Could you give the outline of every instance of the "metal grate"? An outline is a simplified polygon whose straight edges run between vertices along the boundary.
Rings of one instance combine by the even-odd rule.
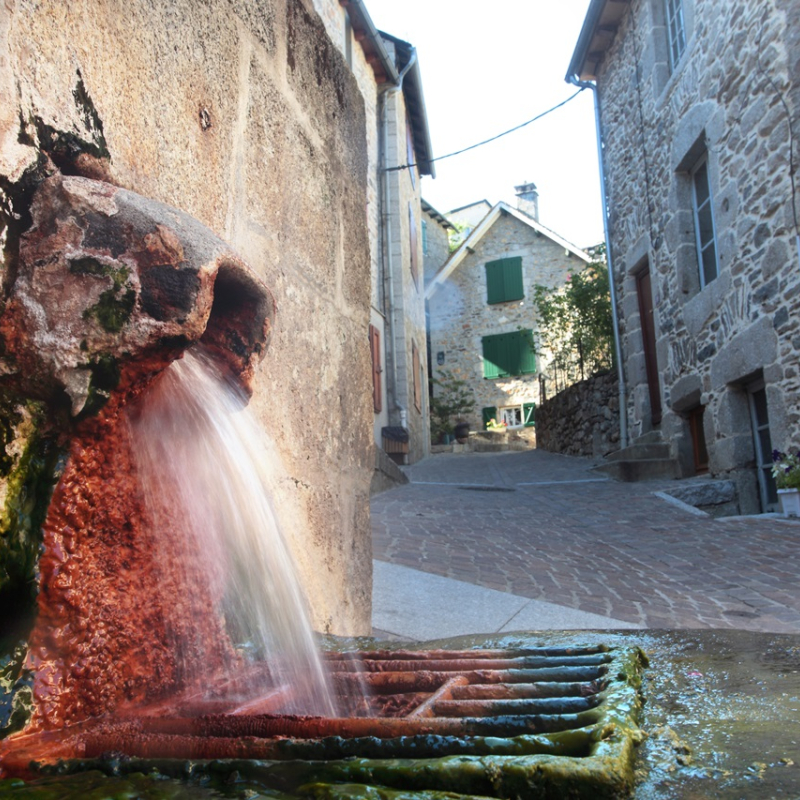
[[[278,691],[260,703],[257,714],[254,706],[192,717],[166,714],[103,723],[81,733],[79,768],[97,767],[113,756],[118,769],[120,755],[125,757],[126,770],[146,771],[156,759],[162,772],[167,759],[200,761],[216,770],[242,771],[286,792],[311,783],[327,786],[327,796],[336,796],[342,785],[375,785],[408,791],[445,791],[492,797],[623,797],[632,790],[635,745],[639,742],[640,674],[645,661],[640,649],[598,646],[574,649],[385,651],[327,655],[337,689],[351,716],[330,718],[282,715],[279,708],[286,697]],[[363,686],[370,690],[363,700]]]

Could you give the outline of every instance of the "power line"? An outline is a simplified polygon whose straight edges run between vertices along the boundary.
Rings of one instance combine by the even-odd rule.
[[[431,163],[443,160],[472,150],[487,144],[516,131],[544,117],[562,107],[570,102],[582,92],[587,87],[582,87],[572,95],[563,101],[541,113],[531,119],[503,132],[485,140],[454,152],[441,156],[435,158],[429,159],[427,163]],[[398,171],[418,166],[417,162],[386,168],[385,172]]]

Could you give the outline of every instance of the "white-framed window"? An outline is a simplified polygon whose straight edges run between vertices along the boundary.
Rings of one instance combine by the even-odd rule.
[[[503,424],[510,428],[515,427],[535,427],[535,418],[536,402],[526,402],[519,405],[504,407],[486,407],[482,409],[483,424],[486,428],[489,423],[493,421],[502,425]]]
[[[670,59],[670,70],[674,71],[685,49],[686,44],[685,21],[682,0],[665,0],[665,8]]]
[[[500,418],[500,422],[508,427],[518,427],[522,426],[522,410],[520,406],[499,408]]]
[[[705,151],[691,170],[693,211],[695,226],[696,242],[701,289],[719,275],[717,247],[710,180],[708,166],[708,155]]]

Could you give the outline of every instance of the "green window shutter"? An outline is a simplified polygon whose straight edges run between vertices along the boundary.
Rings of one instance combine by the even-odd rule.
[[[484,377],[488,379],[496,378],[500,376],[500,372],[497,365],[499,361],[499,345],[497,336],[488,336],[482,338],[483,348],[484,372]]]
[[[535,417],[536,403],[523,403],[523,422],[525,427],[535,427]]]
[[[536,370],[535,353],[532,347],[532,334],[530,330],[523,330],[483,337],[484,378],[488,379],[534,373]]]
[[[487,304],[493,304],[523,299],[524,295],[522,272],[521,257],[512,257],[493,261],[485,263],[487,286]]]
[[[521,257],[516,257],[503,260],[504,268],[504,281],[506,297],[506,301],[520,300],[524,298],[523,282],[522,277],[522,261]]]
[[[482,410],[482,414],[483,428],[485,429],[490,420],[497,419],[497,411],[496,407],[484,407]]]
[[[518,374],[528,374],[536,372],[536,357],[533,345],[533,338],[531,330],[519,331],[519,347],[520,357]]]

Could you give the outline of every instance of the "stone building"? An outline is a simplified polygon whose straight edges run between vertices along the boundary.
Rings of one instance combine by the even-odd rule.
[[[369,353],[371,263],[380,260],[370,245],[378,236],[377,189],[377,93],[361,90],[358,77],[373,71],[370,43],[352,47],[352,65],[311,4],[302,0],[212,0],[199,4],[186,0],[133,0],[124,5],[49,1],[34,4],[11,0],[0,15],[0,227],[4,248],[4,292],[14,280],[15,252],[26,224],[31,192],[52,171],[96,177],[184,211],[230,245],[271,290],[278,307],[265,359],[255,371],[251,404],[273,439],[274,499],[298,566],[316,630],[359,635],[370,631],[371,558],[368,500],[374,462]],[[31,465],[25,445],[42,439],[31,433],[30,398],[16,396],[7,386],[15,365],[4,364],[3,427],[26,424],[4,438],[3,491],[9,509],[20,486],[20,471]],[[0,533],[0,561],[12,534],[5,512]],[[332,0],[319,5],[332,15],[343,8]],[[399,220],[408,238],[408,214]],[[415,324],[423,329],[421,309]]]
[[[341,50],[354,74],[365,99],[369,163],[367,209],[369,224],[371,261],[371,304],[369,339],[372,367],[373,436],[377,447],[391,448],[398,461],[412,463],[428,453],[429,428],[425,382],[419,377],[427,374],[423,285],[423,242],[420,176],[434,173],[420,67],[413,45],[376,30],[362,0],[314,0],[333,42]],[[385,428],[403,429],[408,440],[399,446],[382,435]]]
[[[515,428],[534,427],[536,405],[540,400],[540,374],[547,365],[549,354],[538,347],[536,310],[532,302],[533,288],[538,284],[554,288],[564,285],[570,274],[583,268],[590,259],[588,255],[539,223],[534,217],[501,201],[490,210],[444,265],[427,288],[432,374],[434,378],[450,375],[467,383],[475,398],[475,411],[468,419],[473,430],[482,430],[490,418],[501,420]],[[530,184],[517,188],[519,207],[530,209]]]
[[[797,4],[789,0],[732,0],[723,4],[706,0],[592,0],[566,78],[594,86],[602,135],[610,258],[617,297],[629,441],[644,436],[668,444],[677,476],[706,472],[736,481],[742,511],[772,510],[777,496],[770,472],[771,450],[800,446],[800,375],[797,364],[800,341],[800,257],[795,187],[797,122],[800,94],[797,78],[800,42],[795,23]]]

